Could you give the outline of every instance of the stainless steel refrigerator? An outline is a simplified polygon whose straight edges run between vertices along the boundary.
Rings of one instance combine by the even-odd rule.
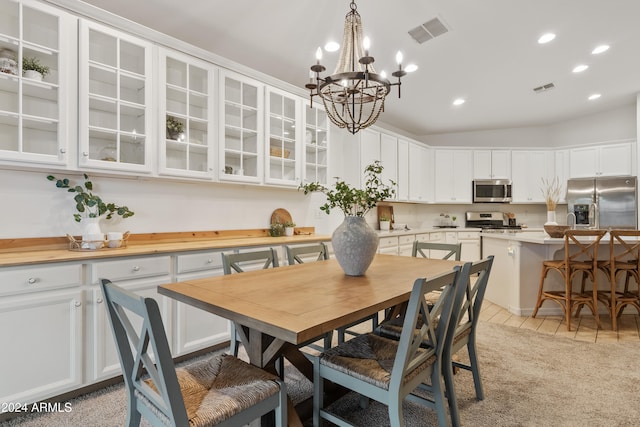
[[[602,177],[569,179],[567,185],[567,194],[568,212],[576,214],[576,226],[581,227],[595,227],[603,229],[637,229],[637,176],[625,176],[623,177]]]

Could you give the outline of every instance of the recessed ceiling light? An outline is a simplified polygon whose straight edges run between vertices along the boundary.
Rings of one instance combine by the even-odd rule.
[[[592,50],[591,54],[599,54],[604,52],[608,50],[610,46],[608,45],[600,45],[598,46]]]
[[[415,72],[418,68],[418,66],[414,64],[410,64],[406,66],[405,71],[411,73],[411,72]]]
[[[572,71],[575,73],[579,73],[584,71],[588,69],[589,67],[588,65],[583,64],[576,66]]]
[[[545,33],[547,34],[543,34],[538,40],[539,45],[540,44],[544,44],[550,42],[555,39],[556,35],[553,33]]]
[[[453,105],[458,106],[464,104],[466,102],[465,99],[459,98],[453,101]]]
[[[326,42],[324,49],[328,52],[334,52],[338,50],[339,50],[340,46],[337,42],[331,41],[327,43]]]
[[[588,97],[588,100],[595,100],[601,97],[601,94],[597,93],[595,94],[593,94]]]

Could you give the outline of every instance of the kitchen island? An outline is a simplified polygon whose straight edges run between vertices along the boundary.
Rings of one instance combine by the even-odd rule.
[[[540,279],[542,262],[549,259],[562,259],[564,255],[564,238],[552,238],[543,232],[522,232],[492,233],[482,232],[482,257],[494,255],[494,261],[491,274],[485,296],[487,300],[498,305],[519,316],[530,316],[535,308]],[[545,303],[539,310],[539,315],[563,315],[558,304]],[[550,273],[547,278],[547,286],[557,287],[557,289],[564,289],[564,284],[557,274]],[[605,248],[601,243],[601,251]],[[608,257],[608,247],[606,253]]]

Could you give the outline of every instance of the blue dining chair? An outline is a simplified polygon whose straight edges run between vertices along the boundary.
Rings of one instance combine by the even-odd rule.
[[[268,413],[275,412],[275,424],[281,427],[287,425],[287,398],[285,384],[277,377],[230,355],[224,354],[176,369],[173,362],[158,305],[154,299],[141,297],[115,285],[106,279],[101,279],[100,283],[106,304],[108,316],[116,342],[128,398],[127,427],[139,426],[143,416],[152,426],[243,426]]]

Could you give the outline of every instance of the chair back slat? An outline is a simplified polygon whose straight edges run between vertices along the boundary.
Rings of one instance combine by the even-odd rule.
[[[422,278],[415,280],[405,315],[396,356],[391,374],[390,387],[400,387],[405,376],[430,357],[435,356],[438,364],[442,356],[452,313],[458,310],[467,288],[471,263],[466,263],[463,267],[457,266],[450,272],[439,275],[429,279]],[[441,295],[430,311],[424,296],[428,293],[441,290]],[[426,349],[421,348],[421,344],[426,340],[432,344]],[[418,328],[420,319],[423,324]]]
[[[611,264],[610,268],[615,271],[615,267],[616,263],[623,263],[627,264],[634,263],[636,264],[636,268],[640,269],[640,230],[610,230],[610,260]]]
[[[434,258],[431,256],[429,256],[423,251],[430,250],[446,251],[446,254],[440,259],[449,259],[453,256],[456,261],[459,261],[461,256],[461,243],[454,244],[429,242],[420,242],[416,240],[413,244],[412,252],[412,256],[417,258],[418,254],[425,258]]]
[[[123,369],[123,375],[129,395],[130,405],[134,405],[137,399],[136,392],[142,395],[150,403],[154,404],[155,410],[147,410],[143,413],[154,425],[168,421],[173,425],[188,425],[188,419],[158,305],[154,299],[141,297],[114,285],[109,280],[101,279],[100,283],[105,299],[109,319],[118,349],[118,353]],[[155,388],[150,387],[143,378],[148,374]],[[134,355],[132,348],[136,350]]]
[[[576,261],[593,264],[594,272],[597,265],[599,241],[603,238],[607,231],[605,230],[567,230],[565,233],[565,263],[568,267],[569,263]]]
[[[223,269],[224,275],[232,274],[233,271],[240,273],[245,271],[240,263],[263,261],[262,269],[266,269],[270,267],[279,267],[277,252],[272,248],[269,249],[250,252],[246,252],[234,254],[222,254]]]
[[[290,246],[286,246],[287,257],[289,265],[293,265],[297,263],[302,264],[304,262],[301,256],[308,255],[316,255],[316,261],[326,260],[329,259],[328,246],[322,242],[317,244],[311,245],[292,247]]]

